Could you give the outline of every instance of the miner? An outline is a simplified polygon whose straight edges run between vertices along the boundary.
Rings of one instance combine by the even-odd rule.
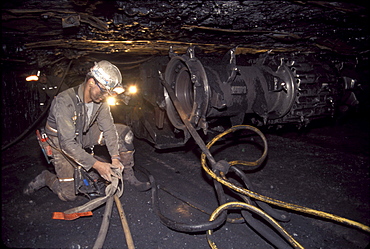
[[[45,132],[51,145],[52,155],[52,162],[55,168],[56,175],[45,169],[29,183],[23,192],[28,195],[45,186],[49,187],[62,201],[73,201],[76,197],[75,169],[79,165],[87,172],[96,172],[108,182],[112,180],[113,168],[123,170],[123,180],[135,186],[138,190],[143,191],[150,189],[150,182],[140,182],[133,173],[134,159],[133,133],[128,126],[121,124],[114,124],[108,103],[104,101],[107,96],[113,93],[113,89],[121,85],[122,78],[119,68],[107,61],[103,60],[95,64],[87,74],[84,83],[76,87],[65,90],[56,96],[52,102],[48,118],[45,127]],[[109,162],[100,161],[85,148],[93,148],[94,145],[106,145],[108,151],[111,158]]]

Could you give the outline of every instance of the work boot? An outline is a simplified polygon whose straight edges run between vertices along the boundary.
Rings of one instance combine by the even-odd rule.
[[[47,186],[46,185],[46,180],[45,182],[46,176],[46,175],[48,172],[49,171],[45,170],[44,171],[34,178],[26,187],[23,191],[24,194],[26,195],[30,195],[32,194],[43,187]]]
[[[136,189],[143,192],[148,190],[151,188],[151,184],[148,182],[142,182],[137,179],[134,174],[133,168],[127,167],[125,167],[124,170],[123,180],[134,186],[135,186]]]
[[[133,169],[134,163],[133,157],[134,151],[129,151],[127,152],[120,152],[120,156],[122,164],[124,168],[123,180],[134,186],[140,191],[146,191],[150,189],[152,185],[148,182],[142,182],[140,181],[135,177]]]

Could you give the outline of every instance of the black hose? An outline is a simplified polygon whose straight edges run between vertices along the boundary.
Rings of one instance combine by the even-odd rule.
[[[106,237],[109,225],[111,215],[113,206],[113,200],[114,202],[113,196],[112,196],[107,199],[106,204],[105,210],[103,216],[103,220],[96,240],[93,247],[94,249],[98,249],[102,248]]]
[[[288,213],[284,211],[280,210],[273,209],[271,206],[264,202],[257,200],[255,200],[256,204],[264,211],[275,219],[280,221],[287,222],[291,219]],[[244,172],[235,166],[231,166],[230,169],[236,173],[243,181],[249,190],[255,192],[255,190],[254,190],[251,182]]]
[[[48,103],[45,108],[44,110],[38,118],[21,134],[11,142],[1,148],[1,151],[3,151],[7,149],[17,143],[23,138],[32,130],[33,130],[36,125],[38,124],[48,111],[51,105],[52,101],[52,99],[49,99]],[[66,71],[64,73],[60,83],[59,83],[56,94],[58,94],[61,88],[61,87],[66,75],[70,68],[70,66],[73,60],[71,60],[68,66]]]
[[[292,237],[288,234],[284,228],[279,225],[272,217],[268,215],[260,209],[252,205],[242,202],[229,202],[218,207],[211,216],[209,220],[214,220],[219,214],[227,209],[245,209],[257,215],[267,222],[270,225],[275,228],[277,232],[289,242],[293,248],[298,248],[303,249],[303,247]],[[207,239],[209,244],[213,249],[218,247],[216,245],[211,238],[213,233],[212,234],[212,230],[208,230],[210,231],[207,231]],[[286,248],[286,246],[282,245],[282,248]]]
[[[158,190],[160,187],[156,185],[154,177],[150,174],[148,170],[138,165],[136,167],[141,171],[148,177],[151,184],[152,198],[152,203],[153,209],[156,214],[160,219],[163,224],[171,229],[181,232],[190,232],[188,233],[204,232],[208,230],[213,230],[219,227],[224,224],[227,219],[226,212],[221,213],[218,218],[213,221],[209,221],[198,224],[187,224],[175,221],[169,218],[162,214],[159,207],[159,203]],[[220,193],[220,187],[222,189],[222,185],[215,181],[216,186],[214,187],[217,189],[217,193]],[[225,199],[221,197],[224,203]]]
[[[264,224],[261,220],[254,217],[253,214],[248,211],[244,210],[241,210],[241,213],[247,224],[256,232],[267,241],[272,245],[277,248],[282,249],[289,248],[289,245],[268,226]]]
[[[152,201],[153,209],[156,214],[160,219],[161,222],[166,226],[174,230],[181,232],[189,233],[204,232],[208,230],[213,230],[219,227],[225,223],[227,217],[226,213],[222,213],[218,218],[213,221],[209,221],[198,224],[192,225],[194,224],[187,224],[175,221],[163,215],[160,210],[159,205],[157,187],[153,176],[149,174],[149,179],[151,183],[152,189]]]
[[[22,139],[32,130],[33,130],[38,123],[45,117],[45,115],[48,111],[52,101],[53,100],[49,99],[48,103],[45,108],[43,112],[40,115],[25,131],[12,141],[6,145],[1,148],[2,151],[4,151],[20,141]]]

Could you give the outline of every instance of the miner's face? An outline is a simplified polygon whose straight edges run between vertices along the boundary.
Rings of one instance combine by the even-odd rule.
[[[100,103],[102,101],[108,96],[108,92],[103,85],[93,78],[91,78],[90,81],[91,81],[91,85],[89,93],[90,95],[91,100],[96,103]]]

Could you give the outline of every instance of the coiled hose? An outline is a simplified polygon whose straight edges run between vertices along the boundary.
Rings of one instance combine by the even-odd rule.
[[[202,232],[206,231],[210,229],[215,229],[221,226],[225,222],[226,218],[226,213],[223,213],[218,217],[211,221],[206,221],[202,223],[196,224],[188,224],[172,220],[164,215],[162,213],[159,207],[159,203],[158,192],[156,184],[153,176],[149,174],[149,179],[151,183],[152,189],[152,201],[153,209],[156,214],[160,219],[161,222],[166,226],[172,229],[177,231],[189,233]]]
[[[235,208],[238,209],[246,209],[258,215],[266,221],[278,231],[285,239],[289,241],[291,245],[295,248],[304,248],[296,241],[286,232],[284,228],[279,225],[272,217],[268,215],[260,209],[255,207],[255,206],[245,203],[241,202],[230,202],[222,205],[217,208],[212,214],[210,218],[210,221],[214,220],[220,213],[227,209]],[[207,239],[209,244],[211,248],[217,248],[216,244],[211,240],[210,236],[212,235],[212,231],[208,229],[207,234]]]
[[[216,175],[208,166],[206,160],[206,155],[202,152],[201,159],[201,163],[202,167],[212,178],[231,189],[243,195],[245,195],[257,200],[265,202],[273,205],[292,210],[312,215],[334,221],[354,227],[364,231],[370,233],[370,227],[362,224],[358,222],[343,218],[339,216],[305,207],[294,204],[288,203],[268,197],[259,194],[242,187],[237,186],[226,179]],[[212,145],[222,137],[228,134],[237,130],[243,129],[247,129],[252,130],[259,134],[263,134],[256,128],[251,126],[243,125],[238,125],[240,126],[235,126],[222,133],[218,135],[214,138],[207,144],[207,148],[210,149]],[[236,161],[230,162],[229,161],[230,165],[234,165],[239,164],[250,166],[255,166],[258,161],[252,162]]]
[[[370,227],[369,227],[358,222],[354,221],[332,214],[285,202],[261,195],[250,190],[236,185],[228,180],[225,176],[218,175],[208,167],[206,160],[206,155],[202,152],[201,159],[201,163],[203,168],[212,178],[243,196],[249,197],[254,199],[260,201],[281,207],[300,212],[331,220],[357,228],[369,233],[370,231]],[[285,239],[295,248],[302,248],[302,246],[296,241],[277,223],[267,214],[261,210],[246,203],[238,202],[231,202],[221,206],[215,210],[210,219],[211,220],[218,216],[219,212],[229,208],[239,208],[246,209],[257,214],[265,220],[280,233],[284,239]],[[256,127],[241,125],[239,126],[235,126],[217,136],[207,144],[207,148],[210,149],[212,145],[225,135],[240,129],[246,129],[254,131],[259,134],[265,143],[265,139],[263,135]],[[231,165],[237,165],[237,164],[249,166],[257,166],[261,159],[258,160],[254,162],[234,161],[228,163]],[[234,166],[230,168],[239,175],[245,183],[247,180],[245,175],[241,170]],[[207,233],[207,239],[211,248],[217,248],[216,244],[212,241],[210,236],[212,232],[210,229]],[[264,234],[269,236],[266,239],[275,241],[276,238],[272,238],[266,231]],[[246,214],[242,212],[247,221]]]
[[[211,231],[223,225],[228,220],[227,218],[226,209],[234,208],[240,208],[248,210],[258,214],[260,216],[267,215],[263,218],[280,233],[285,240],[274,233],[267,227],[261,224],[261,221],[249,214],[249,212],[242,213],[245,221],[256,231],[269,242],[277,248],[287,248],[286,241],[292,244],[294,248],[302,248],[271,216],[266,213],[270,213],[277,219],[281,221],[285,221],[289,220],[287,215],[281,213],[273,209],[265,203],[259,204],[265,211],[251,205],[251,200],[246,200],[247,203],[241,203],[241,205],[236,205],[230,206],[226,201],[225,194],[220,183],[214,180],[214,185],[217,195],[221,209],[216,209],[208,222],[206,222],[195,224],[189,224],[178,222],[168,218],[160,212],[157,189],[155,182],[154,177],[147,173],[147,174],[152,185],[152,198],[153,208],[155,212],[160,219],[162,223],[168,227],[177,231],[190,233],[197,232],[203,232],[207,231],[207,239],[211,247],[216,248],[210,237]],[[237,173],[247,186],[251,187],[251,185],[245,174],[234,166],[230,168]],[[264,160],[259,159],[255,162],[247,162],[239,161],[239,163],[247,164],[251,166],[259,166]],[[187,203],[184,197],[170,193],[177,198]],[[267,153],[267,149],[264,150],[263,157],[266,157]],[[219,174],[220,174],[220,170],[214,170]],[[244,200],[249,197],[242,196]],[[236,223],[234,218],[231,222]]]
[[[206,173],[214,179],[214,183],[221,206],[215,210],[210,219],[210,222],[215,221],[220,213],[223,215],[225,210],[230,207],[234,208],[237,207],[249,210],[259,215],[268,222],[295,248],[302,248],[302,246],[297,242],[276,222],[266,213],[261,210],[246,203],[230,203],[232,204],[223,203],[225,199],[224,194],[220,185],[221,184],[236,192],[244,198],[248,202],[252,202],[247,198],[250,198],[284,208],[312,215],[355,227],[364,231],[370,233],[370,227],[357,222],[328,213],[293,204],[288,203],[261,195],[245,188],[238,186],[229,181],[225,175],[229,171],[230,166],[241,165],[253,167],[258,167],[265,159],[267,155],[267,141],[262,132],[253,126],[243,125],[235,126],[218,135],[214,138],[206,145],[188,119],[188,116],[184,110],[181,103],[177,98],[174,92],[165,80],[162,73],[158,71],[161,84],[164,86],[187,130],[194,139],[202,151],[201,158],[201,164]],[[209,150],[214,143],[224,136],[230,133],[242,129],[252,130],[262,138],[264,145],[264,151],[261,157],[257,160],[253,162],[239,161],[235,161],[227,162],[223,160],[216,162]],[[189,225],[177,223],[164,217],[157,208],[157,214],[159,214],[162,222],[175,230],[184,231],[189,228]],[[200,229],[209,226],[210,228],[212,223],[205,223],[204,226],[191,226]],[[216,248],[215,243],[208,238],[209,244],[212,248]],[[152,186],[153,192],[153,199],[155,199],[156,188]],[[210,162],[212,169],[208,167],[206,158]],[[211,228],[208,231],[208,235],[211,235]],[[158,204],[158,200],[153,201],[154,204]],[[275,239],[270,236],[265,237]],[[217,225],[220,225],[224,222],[221,222]],[[260,232],[265,229],[259,229]],[[281,248],[285,247],[282,244]]]

